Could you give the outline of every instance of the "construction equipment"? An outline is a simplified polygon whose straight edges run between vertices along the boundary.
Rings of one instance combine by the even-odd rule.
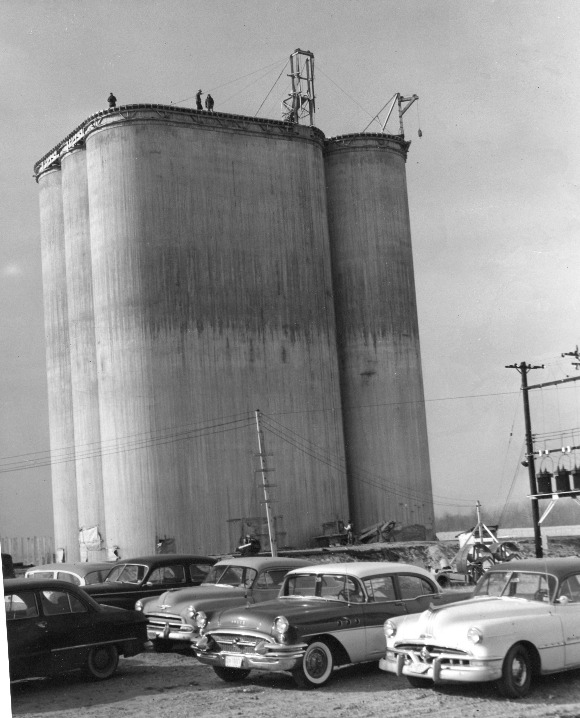
[[[441,562],[439,568],[435,570],[437,583],[442,587],[447,587],[455,582],[474,584],[479,580],[486,570],[495,564],[521,558],[520,548],[514,542],[508,540],[501,542],[497,539],[497,526],[491,527],[486,526],[481,517],[481,505],[479,500],[476,505],[477,523],[464,537],[460,549],[449,563]]]

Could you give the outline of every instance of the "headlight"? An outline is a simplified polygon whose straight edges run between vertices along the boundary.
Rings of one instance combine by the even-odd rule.
[[[278,633],[283,635],[288,631],[289,627],[289,621],[283,616],[278,616],[274,621],[273,626],[273,630]]]
[[[387,638],[391,638],[395,636],[397,631],[395,624],[389,619],[389,620],[385,621],[384,626],[384,633]]]
[[[193,605],[189,605],[187,608],[187,613],[190,618],[194,619],[195,615],[195,608]]]
[[[138,611],[142,611],[143,609],[143,602],[140,600],[138,600],[135,605],[135,610]]]
[[[475,627],[470,627],[467,632],[467,638],[471,643],[476,644],[482,642],[483,638],[482,632],[479,628]]]
[[[204,611],[200,611],[196,613],[195,614],[195,624],[201,629],[205,628],[208,622],[207,616]]]

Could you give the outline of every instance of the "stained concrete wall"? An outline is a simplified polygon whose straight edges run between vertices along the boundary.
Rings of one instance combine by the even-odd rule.
[[[247,121],[242,132],[234,123],[211,119],[196,127],[174,115],[165,122],[152,113],[140,112],[131,120],[116,116],[86,137],[90,207],[95,329],[98,359],[101,439],[118,450],[102,454],[108,542],[118,545],[123,556],[153,548],[155,536],[176,536],[178,550],[231,550],[228,520],[263,514],[253,409],[259,409],[284,427],[266,433],[267,452],[271,454],[274,513],[282,517],[286,545],[300,545],[321,531],[321,524],[348,513],[344,456],[321,142],[305,127],[289,133],[280,123],[269,130]],[[312,453],[317,445],[334,458],[322,464]]]
[[[327,140],[325,159],[330,234],[345,438],[352,517],[359,529],[380,521],[397,520],[405,524],[418,523],[433,528],[432,495],[409,216],[405,168],[407,145],[403,140],[382,135],[351,135]]]

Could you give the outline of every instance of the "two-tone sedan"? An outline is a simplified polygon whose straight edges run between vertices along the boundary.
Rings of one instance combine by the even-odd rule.
[[[379,664],[383,670],[407,677],[412,686],[418,687],[455,682],[474,683],[496,681],[499,690],[505,697],[518,698],[527,694],[536,676],[580,668],[580,558],[565,558],[516,560],[490,568],[477,584],[472,599],[456,605],[433,607],[420,614],[389,620],[384,624],[387,643],[386,656]]]
[[[152,598],[137,601],[135,608],[145,615],[148,621],[148,636],[156,651],[176,650],[180,651],[191,649],[192,641],[199,638],[199,626],[205,626],[215,613],[229,607],[250,605],[277,597],[286,574],[293,569],[313,563],[303,559],[255,556],[247,556],[242,558],[230,558],[220,561],[214,565],[201,585],[192,588],[172,589]]]
[[[69,582],[47,579],[6,579],[3,584],[10,674],[12,680],[35,677],[43,677],[80,669],[90,678],[97,680],[109,678],[116,670],[120,656],[133,656],[143,651],[146,640],[146,620],[137,612],[99,605],[80,588]]]
[[[424,569],[406,564],[374,562],[315,565],[294,570],[287,574],[277,599],[247,607],[230,609],[216,614],[202,630],[203,636],[193,643],[196,656],[201,662],[212,666],[219,677],[226,681],[235,681],[246,677],[252,669],[267,671],[290,671],[299,685],[306,688],[323,686],[329,679],[335,667],[379,659],[384,653],[383,625],[386,618],[424,610],[432,603],[439,604],[468,597],[465,592],[442,592],[431,574]]]
[[[185,554],[159,554],[120,561],[113,565],[103,582],[84,586],[85,591],[99,603],[133,610],[136,601],[158,595],[170,589],[198,585],[204,580],[212,566],[216,563],[216,559],[211,557]]]

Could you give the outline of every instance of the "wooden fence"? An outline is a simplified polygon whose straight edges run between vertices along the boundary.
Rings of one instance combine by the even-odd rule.
[[[54,562],[55,558],[54,553],[54,542],[52,537],[28,537],[8,538],[0,537],[1,552],[11,554],[14,564],[33,565],[40,565]]]

